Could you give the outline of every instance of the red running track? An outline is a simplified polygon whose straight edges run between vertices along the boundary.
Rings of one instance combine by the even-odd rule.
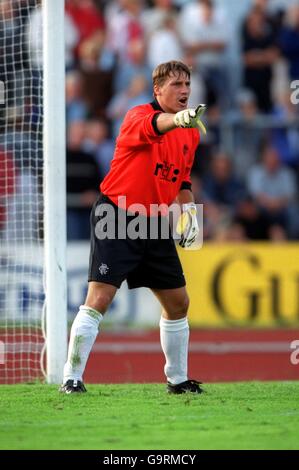
[[[255,380],[299,380],[299,364],[295,365],[291,363],[290,356],[293,351],[290,346],[292,341],[299,340],[299,329],[271,330],[231,330],[192,330],[190,337],[189,372],[190,377],[206,382],[242,381]],[[159,341],[159,331],[139,331],[132,333],[101,333],[94,347],[88,363],[84,379],[88,383],[139,383],[164,382],[165,378],[163,372],[164,360]],[[6,364],[0,364],[0,383],[11,383],[32,380],[41,376],[39,365],[39,355],[43,343],[41,335],[32,337],[29,333],[23,332],[22,335],[15,334],[7,335],[0,340],[14,343],[15,349],[6,353]],[[37,353],[31,352],[34,345]],[[31,346],[28,351],[25,346]],[[18,351],[22,347],[22,353]]]
[[[299,340],[299,330],[192,330],[190,337],[189,376],[207,382],[243,381],[254,380],[299,380],[299,366],[291,363],[290,356],[293,351],[290,346],[292,341]],[[165,378],[163,374],[164,358],[160,347],[158,330],[132,333],[102,333],[95,344],[89,360],[85,375],[85,381],[91,383],[133,383],[164,382]]]

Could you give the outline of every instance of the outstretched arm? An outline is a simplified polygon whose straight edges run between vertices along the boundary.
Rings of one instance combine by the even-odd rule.
[[[194,108],[189,108],[178,112],[174,114],[168,113],[163,113],[157,114],[156,124],[158,131],[162,134],[178,127],[183,128],[196,128],[201,129],[206,134],[206,130],[201,120],[202,115],[206,109],[206,105],[201,104]]]

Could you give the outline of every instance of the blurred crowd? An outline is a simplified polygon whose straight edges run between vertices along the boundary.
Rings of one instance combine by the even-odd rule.
[[[89,210],[98,193],[99,183],[108,171],[113,154],[115,140],[125,113],[132,107],[152,100],[151,72],[159,63],[174,59],[183,61],[192,67],[192,90],[190,106],[207,103],[206,121],[209,133],[199,144],[192,173],[193,190],[197,203],[204,203],[204,236],[206,240],[226,241],[269,240],[276,242],[299,239],[299,91],[296,98],[296,85],[299,89],[299,0],[66,0],[65,27],[66,87],[68,240],[89,239]],[[10,185],[0,185],[0,230],[5,230],[5,215],[1,200],[13,197],[23,184],[15,181],[13,166],[17,167],[26,187],[41,181],[42,157],[42,14],[39,0],[2,0],[0,4],[0,55],[6,59],[0,63],[0,79],[8,83],[7,95],[10,106],[0,109],[0,183],[5,171],[10,178]],[[32,191],[36,205],[40,200],[38,191]]]

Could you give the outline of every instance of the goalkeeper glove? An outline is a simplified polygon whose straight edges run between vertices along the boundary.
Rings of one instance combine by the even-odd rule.
[[[206,105],[202,104],[199,104],[196,109],[192,108],[186,109],[182,111],[177,112],[174,116],[174,122],[177,127],[186,128],[197,128],[202,130],[205,135],[206,133],[206,129],[204,125],[201,120],[203,114],[206,109]]]
[[[190,202],[182,205],[182,209],[183,211],[179,218],[176,229],[177,233],[182,236],[179,244],[182,248],[189,247],[193,244],[197,237],[199,233],[199,228],[196,215],[197,211],[195,203]]]

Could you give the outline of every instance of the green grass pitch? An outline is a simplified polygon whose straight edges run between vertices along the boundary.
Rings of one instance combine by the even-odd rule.
[[[0,386],[0,449],[63,449],[150,450],[253,449],[299,449],[299,435],[298,431],[299,413],[299,382],[247,382],[249,383],[205,384],[206,393],[202,395],[169,395],[165,393],[165,385],[155,384],[89,385],[87,394],[63,395],[57,392],[57,387],[39,384],[7,386]]]

